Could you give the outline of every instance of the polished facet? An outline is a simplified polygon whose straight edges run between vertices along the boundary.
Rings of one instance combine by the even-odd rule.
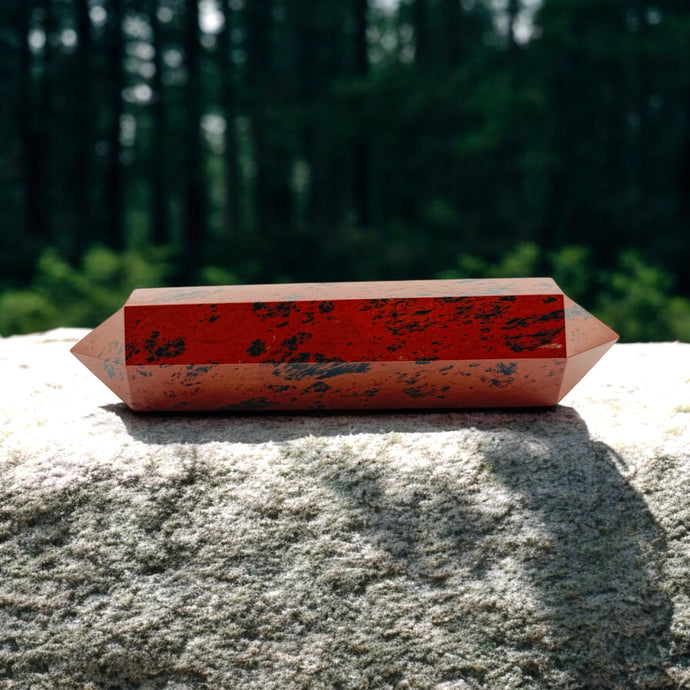
[[[201,411],[434,408],[550,406],[562,399],[618,338],[614,332],[563,294],[550,278],[292,284],[146,289],[135,290],[122,308],[73,347],[72,352],[132,409],[144,411]]]

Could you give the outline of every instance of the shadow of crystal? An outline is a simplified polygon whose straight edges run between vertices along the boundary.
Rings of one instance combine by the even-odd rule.
[[[346,669],[350,676],[386,688],[386,668],[397,668],[397,681],[434,678],[441,686],[490,687],[497,678],[519,683],[521,687],[590,688],[674,688],[667,675],[672,605],[660,582],[666,548],[664,536],[640,495],[629,484],[624,460],[606,445],[592,440],[585,424],[575,410],[561,406],[545,410],[273,415],[139,415],[117,404],[105,409],[120,416],[133,438],[149,443],[277,443],[284,462],[294,468],[303,481],[323,487],[333,496],[326,536],[347,543],[336,568],[315,564],[302,596],[319,602],[319,621],[336,621],[358,644],[329,646],[319,681],[334,687],[342,683]],[[359,442],[369,433],[386,440],[373,458]],[[427,615],[404,633],[395,619],[405,620],[404,608]],[[275,576],[295,566],[273,553]],[[415,626],[433,638],[415,637]],[[408,635],[401,648],[400,635]]]

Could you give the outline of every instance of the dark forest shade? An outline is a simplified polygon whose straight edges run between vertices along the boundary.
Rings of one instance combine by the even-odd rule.
[[[613,0],[604,3],[547,0],[532,19],[528,4],[512,0],[497,15],[485,1],[408,0],[385,10],[367,0],[270,0],[200,4],[195,0],[9,0],[2,5],[0,69],[3,101],[0,202],[3,224],[0,239],[0,288],[28,284],[36,258],[50,245],[75,262],[90,245],[99,243],[117,249],[149,244],[173,246],[180,256],[175,278],[194,283],[204,265],[214,265],[245,281],[429,277],[454,266],[459,252],[491,260],[519,242],[535,242],[548,251],[576,243],[593,248],[598,270],[610,270],[622,249],[634,248],[674,276],[680,292],[690,293],[690,185],[690,4],[673,0]],[[517,27],[534,26],[530,41]]]
[[[122,165],[122,146],[121,125],[123,106],[122,94],[125,81],[125,37],[124,32],[125,0],[108,0],[107,6],[108,20],[105,34],[107,62],[108,92],[106,98],[107,108],[107,160],[104,183],[104,195],[108,212],[104,220],[105,234],[104,241],[111,247],[121,249],[125,246],[123,201],[124,173]]]

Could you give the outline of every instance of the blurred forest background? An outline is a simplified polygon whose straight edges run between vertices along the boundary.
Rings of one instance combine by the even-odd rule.
[[[3,0],[0,4],[0,335],[64,325],[93,326],[120,306],[132,288],[147,285],[534,275],[553,275],[567,293],[603,318],[627,340],[690,339],[690,4],[689,0]]]

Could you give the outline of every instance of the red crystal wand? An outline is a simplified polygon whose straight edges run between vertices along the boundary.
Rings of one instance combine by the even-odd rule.
[[[124,306],[74,346],[71,352],[134,411],[211,411],[497,407],[556,405],[619,338],[613,331],[564,295],[553,280],[547,278],[329,283],[146,289],[134,290]]]

